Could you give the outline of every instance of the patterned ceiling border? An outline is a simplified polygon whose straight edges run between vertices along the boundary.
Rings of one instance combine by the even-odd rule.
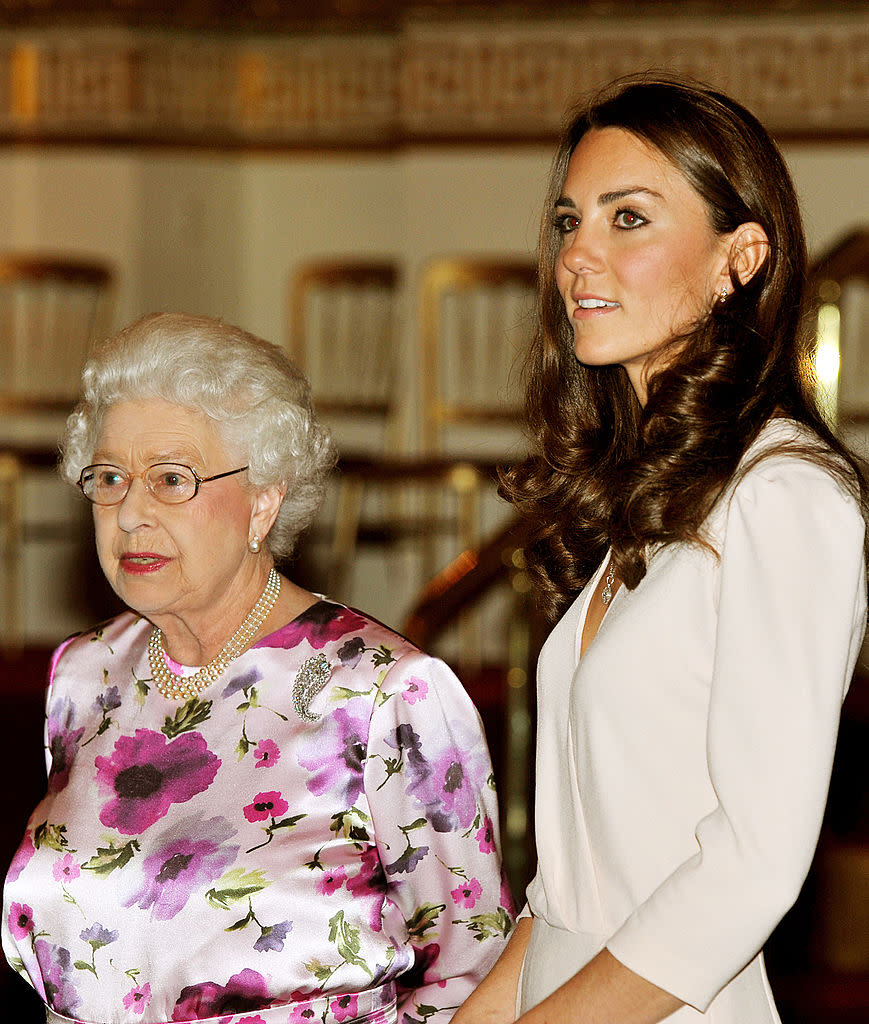
[[[828,17],[681,19],[633,18],[514,22],[408,22],[396,33],[256,37],[105,28],[0,32],[0,142],[85,142],[291,148],[391,148],[407,142],[536,141],[551,139],[569,102],[621,73],[662,67],[712,82],[742,100],[781,138],[869,137],[869,13]]]

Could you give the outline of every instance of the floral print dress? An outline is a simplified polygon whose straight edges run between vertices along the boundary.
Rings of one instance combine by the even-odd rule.
[[[223,1024],[342,1024],[346,1022],[444,1024],[496,960],[511,928],[511,905],[496,850],[497,814],[489,757],[477,713],[452,671],[380,624],[344,606],[321,601],[234,661],[219,681],[184,705],[162,699],[150,681],[146,650],[151,624],[130,612],[61,646],[53,659],[47,702],[48,793],[34,813],[8,874],[4,893],[3,944],[8,960],[43,996],[49,1021],[124,1022],[213,1021]]]

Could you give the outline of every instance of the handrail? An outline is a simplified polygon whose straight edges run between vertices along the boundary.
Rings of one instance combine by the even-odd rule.
[[[463,551],[427,583],[401,629],[415,643],[424,649],[464,611],[497,583],[503,581],[511,571],[520,570],[525,566],[520,556],[528,530],[519,518],[514,518],[478,549]]]
[[[860,228],[846,235],[818,257],[809,269],[809,280],[816,288],[822,286],[824,281],[833,281],[840,283],[845,280],[855,278],[869,282],[869,228]]]

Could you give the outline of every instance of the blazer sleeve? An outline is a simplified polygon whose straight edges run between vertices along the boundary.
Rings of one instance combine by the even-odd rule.
[[[826,801],[842,703],[859,653],[866,621],[866,588],[863,555],[864,524],[856,504],[824,470],[795,457],[778,456],[760,463],[738,484],[727,506],[718,568],[717,623],[707,724],[707,767],[718,804],[696,826],[697,851],[666,878],[609,939],[606,946],[623,964],[703,1012],[715,996],[756,954],[798,894],[811,864]]]

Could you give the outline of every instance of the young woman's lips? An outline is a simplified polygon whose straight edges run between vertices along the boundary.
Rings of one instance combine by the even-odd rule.
[[[127,573],[133,575],[146,575],[160,570],[170,561],[169,557],[160,554],[144,552],[128,553],[121,555],[119,561],[122,569]]]
[[[591,319],[611,313],[619,308],[619,303],[594,296],[584,296],[574,300],[575,304],[572,315],[574,319]]]

